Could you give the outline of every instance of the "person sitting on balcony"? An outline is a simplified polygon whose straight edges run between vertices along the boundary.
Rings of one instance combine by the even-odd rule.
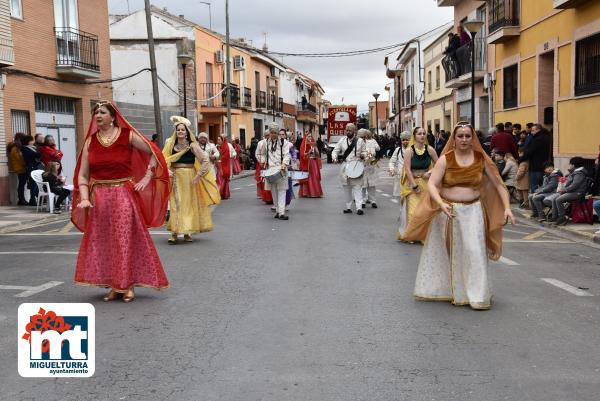
[[[308,101],[305,95],[303,95],[301,101],[302,106],[302,110],[305,110],[307,106],[308,102]]]
[[[444,53],[448,58],[445,62],[443,59],[443,66],[448,80],[454,79],[460,75],[460,69],[458,61],[456,55],[456,51],[461,47],[460,39],[459,35],[457,35],[451,32],[448,36],[449,40],[449,44]]]
[[[444,54],[448,55],[453,56],[456,51],[460,46],[460,37],[452,32],[451,31],[448,35],[448,43],[449,43],[445,51],[444,50]]]

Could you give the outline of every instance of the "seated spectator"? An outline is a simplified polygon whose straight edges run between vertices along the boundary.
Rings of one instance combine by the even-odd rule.
[[[554,169],[554,163],[550,161],[544,164],[544,174],[542,186],[538,187],[535,191],[529,195],[529,203],[533,212],[530,218],[538,218],[540,222],[546,221],[546,217],[543,213],[544,206],[542,201],[547,197],[556,193],[558,186],[559,178],[563,176],[562,172],[558,169]]]
[[[516,185],[516,179],[518,168],[516,160],[512,156],[511,154],[506,154],[500,150],[495,150],[495,159],[497,162],[503,160],[505,161],[503,170],[500,171],[500,174],[511,196],[515,197]]]
[[[588,180],[587,173],[584,167],[585,160],[580,157],[575,157],[570,159],[569,172],[564,188],[559,189],[557,193],[544,199],[543,203],[552,205],[552,218],[547,221],[552,221],[557,225],[565,225],[568,221],[565,215],[565,209],[564,204],[572,201],[579,200],[586,194],[588,187]]]
[[[505,155],[504,151],[503,151],[499,149],[493,149],[492,152],[492,159],[493,159],[500,174],[504,171],[506,165],[506,161],[504,155]]]
[[[520,207],[527,209],[529,208],[528,194],[529,196],[529,161],[523,160],[518,163],[518,167],[516,179],[516,188],[518,195],[519,201],[521,202]],[[519,157],[522,157],[523,153],[523,149],[519,149]]]
[[[49,162],[44,173],[42,175],[43,181],[47,182],[49,183],[50,191],[58,197],[55,203],[54,213],[58,214],[61,213],[61,207],[63,202],[71,193],[68,189],[63,188],[64,182],[64,178],[58,176],[58,170],[60,166],[58,162]]]
[[[492,136],[490,145],[492,149],[499,149],[507,153],[512,153],[513,157],[517,158],[517,147],[515,142],[512,137],[512,134],[505,131],[505,125],[502,123],[498,123],[496,127],[497,132]]]

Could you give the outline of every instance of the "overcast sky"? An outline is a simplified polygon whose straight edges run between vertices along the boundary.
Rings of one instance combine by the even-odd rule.
[[[270,51],[299,53],[308,52],[312,53],[346,51],[381,47],[405,41],[452,20],[452,7],[437,7],[435,0],[230,0],[230,27],[232,38],[244,37],[260,49],[265,41],[263,32],[267,32],[267,41]],[[283,62],[320,82],[326,92],[325,97],[333,103],[357,104],[360,111],[366,111],[368,102],[373,100],[372,93],[379,92],[386,98],[384,87],[390,80],[385,76],[384,58],[386,51],[367,55],[332,59],[287,57],[283,58]],[[208,28],[209,22],[209,7],[196,0],[151,0],[152,5],[166,8],[174,14],[184,14],[185,18]],[[212,29],[225,34],[225,0],[206,0],[212,4]],[[110,13],[123,14],[141,9],[144,5],[144,0],[108,0]]]

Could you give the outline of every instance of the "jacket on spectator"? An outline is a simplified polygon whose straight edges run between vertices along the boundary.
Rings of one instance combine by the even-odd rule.
[[[63,184],[58,177],[54,176],[53,174],[45,173],[42,175],[43,181],[44,181],[49,183],[50,191],[54,193],[61,192],[59,191],[63,188]]]
[[[511,157],[507,157],[505,165],[501,175],[507,187],[516,187],[516,179],[518,168],[517,163],[515,159]]]
[[[564,191],[566,193],[575,193],[579,194],[583,196],[587,192],[588,186],[588,180],[587,173],[584,167],[576,168],[572,173],[568,175],[567,180],[565,184]]]
[[[23,146],[21,149],[24,161],[25,161],[28,175],[32,171],[41,167],[40,154],[35,146]]]
[[[517,159],[517,147],[515,143],[511,134],[503,131],[504,132],[498,132],[492,136],[490,145],[491,149],[499,149],[503,151],[507,154],[512,154]]]
[[[10,151],[8,158],[8,163],[9,171],[15,172],[17,174],[22,174],[26,173],[26,164],[20,149],[16,146],[13,146]]]
[[[519,163],[516,178],[516,189],[521,190],[525,190],[529,189],[529,161],[523,161]]]
[[[544,174],[542,185],[536,189],[535,193],[542,194],[550,194],[556,192],[559,182],[559,178],[563,176],[562,172],[557,169],[549,174]]]
[[[530,160],[529,170],[533,172],[540,172],[544,170],[544,163],[550,160],[550,152],[551,140],[547,133],[540,132],[535,135],[529,135],[532,137],[525,147],[523,156],[518,161]]]

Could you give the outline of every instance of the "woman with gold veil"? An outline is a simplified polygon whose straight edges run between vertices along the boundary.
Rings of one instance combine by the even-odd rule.
[[[163,151],[172,180],[169,202],[170,208],[170,215],[167,228],[172,233],[168,244],[177,244],[179,234],[184,234],[184,242],[192,242],[191,234],[195,233],[211,231],[213,227],[211,212],[208,206],[220,203],[219,189],[216,184],[207,153],[202,150],[197,142],[195,136],[189,131],[190,121],[183,117],[173,116],[170,121],[174,124],[173,134],[166,142]]]
[[[468,123],[459,123],[454,130],[431,174],[428,184],[428,190],[409,222],[405,238],[411,241],[425,241],[418,268],[414,296],[420,300],[449,301],[456,305],[470,305],[471,309],[484,310],[491,307],[491,294],[487,273],[488,259],[497,260],[501,255],[503,225],[509,220],[514,224],[514,218],[510,209],[509,196],[495,165],[482,148],[473,128]]]
[[[427,181],[431,173],[431,170],[438,159],[437,153],[435,152],[434,148],[428,145],[426,133],[422,127],[414,127],[409,144],[404,154],[404,165],[400,183],[400,211],[399,226],[397,234],[397,239],[401,241],[408,241],[405,237],[405,230],[423,196],[427,191]]]

